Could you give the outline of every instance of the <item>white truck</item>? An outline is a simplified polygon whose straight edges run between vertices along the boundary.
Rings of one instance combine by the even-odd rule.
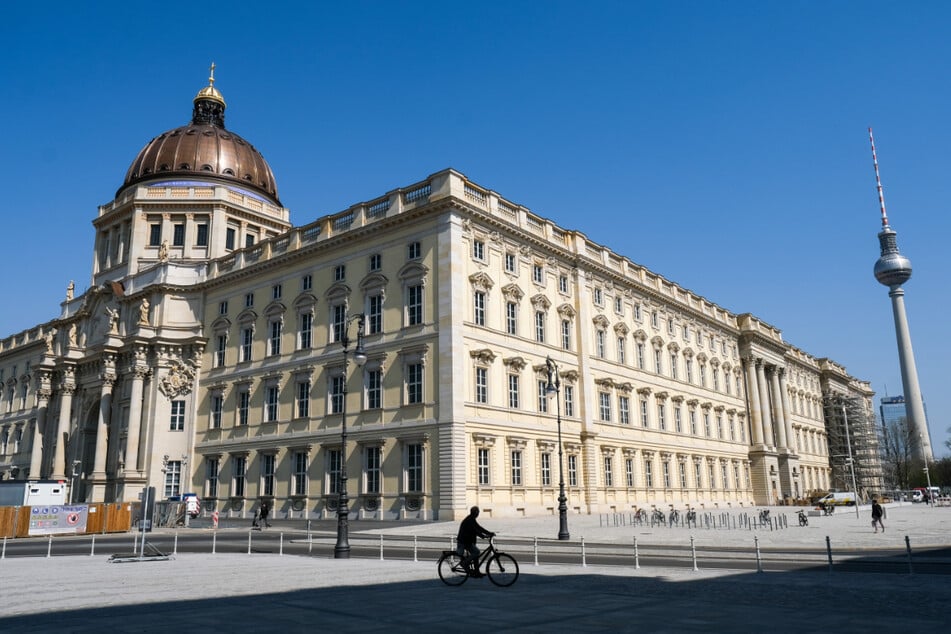
[[[66,495],[67,487],[65,481],[45,480],[5,480],[0,482],[0,506],[37,506],[60,505],[66,504]]]
[[[817,501],[817,506],[821,507],[832,506],[854,506],[856,503],[856,497],[854,492],[834,492],[828,494]]]

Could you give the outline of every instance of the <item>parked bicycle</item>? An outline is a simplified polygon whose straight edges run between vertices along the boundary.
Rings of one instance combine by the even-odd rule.
[[[678,523],[680,519],[680,514],[678,510],[672,509],[669,514],[668,519],[670,526],[674,526]]]
[[[652,516],[652,524],[661,524],[666,525],[666,517],[663,511],[659,509],[654,509]]]
[[[762,509],[759,515],[759,522],[762,524],[770,524],[770,513],[769,509]]]
[[[494,536],[489,538],[489,545],[479,556],[474,569],[477,570],[484,567],[485,573],[493,584],[502,587],[508,587],[515,583],[519,575],[519,569],[517,561],[509,554],[500,551],[495,547]],[[471,575],[461,555],[456,550],[444,550],[437,564],[439,576],[444,583],[451,586],[459,586],[466,582]]]
[[[696,510],[691,509],[686,512],[686,522],[689,527],[692,523],[696,527],[697,523],[696,514]]]
[[[799,510],[798,513],[799,525],[802,527],[808,526],[808,518],[803,510]]]
[[[639,525],[646,524],[648,520],[648,515],[645,509],[638,509],[634,514],[633,518],[635,523]]]

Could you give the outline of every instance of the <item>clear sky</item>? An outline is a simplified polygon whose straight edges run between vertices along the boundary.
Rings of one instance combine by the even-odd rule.
[[[282,201],[298,226],[452,166],[485,187],[592,239],[737,313],[750,312],[782,330],[785,340],[813,355],[833,358],[884,396],[902,393],[890,300],[873,276],[880,216],[866,128],[874,127],[889,219],[915,272],[906,286],[906,305],[936,454],[945,455],[951,415],[948,261],[951,136],[948,126],[951,2],[682,2],[453,2],[444,0],[407,2],[190,3],[11,3],[0,25],[0,119],[5,123],[0,164],[4,176],[0,338],[56,317],[70,278],[81,292],[90,282],[96,206],[111,201],[135,155],[153,136],[190,121],[191,99],[207,82],[209,63],[217,62],[216,83],[228,103],[226,125],[259,148],[275,173]]]

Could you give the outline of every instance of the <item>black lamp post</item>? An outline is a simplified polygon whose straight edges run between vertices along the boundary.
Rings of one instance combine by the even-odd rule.
[[[558,374],[558,365],[548,356],[546,360],[547,376],[548,380],[545,392],[548,397],[555,395],[557,416],[558,449],[559,465],[559,495],[558,499],[559,525],[558,540],[569,540],[570,536],[567,524],[567,508],[563,469],[560,404],[560,378]]]
[[[341,410],[342,417],[340,467],[337,516],[337,539],[334,549],[334,558],[350,558],[349,529],[348,517],[349,513],[347,490],[347,474],[346,465],[347,445],[346,416],[348,368],[348,349],[351,341],[348,335],[349,326],[356,319],[358,323],[357,341],[353,357],[358,367],[362,367],[367,359],[363,344],[365,315],[361,313],[351,316],[345,316],[343,321],[339,338],[343,348],[344,362],[341,395],[342,399]]]

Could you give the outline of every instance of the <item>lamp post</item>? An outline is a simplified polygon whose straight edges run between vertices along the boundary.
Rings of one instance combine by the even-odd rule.
[[[350,324],[356,319],[358,323],[356,347],[353,356],[358,367],[362,367],[366,361],[366,355],[363,342],[364,334],[365,315],[360,313],[352,316],[345,316],[340,326],[339,340],[342,345],[344,359],[341,386],[341,442],[339,483],[337,517],[337,539],[334,549],[334,558],[345,559],[350,557],[349,530],[349,512],[347,490],[347,477],[346,462],[347,434],[346,419],[348,354],[351,341],[348,334]]]
[[[74,504],[75,496],[75,490],[78,483],[76,479],[80,476],[79,470],[80,460],[72,460],[72,468],[70,476],[70,492],[69,501],[70,505]]]
[[[560,389],[561,385],[557,364],[548,356],[546,360],[547,376],[546,395],[550,397],[554,395],[556,401],[557,423],[559,470],[559,495],[558,499],[559,525],[558,540],[569,540],[570,536],[567,524],[567,509],[563,469],[563,457],[561,428],[560,399]]]
[[[922,452],[925,456],[923,470],[926,477],[927,494],[930,506],[933,508],[935,507],[935,501],[932,493],[930,477],[930,473],[927,460],[927,455]],[[923,439],[922,434],[919,434],[919,446],[922,446]]]

